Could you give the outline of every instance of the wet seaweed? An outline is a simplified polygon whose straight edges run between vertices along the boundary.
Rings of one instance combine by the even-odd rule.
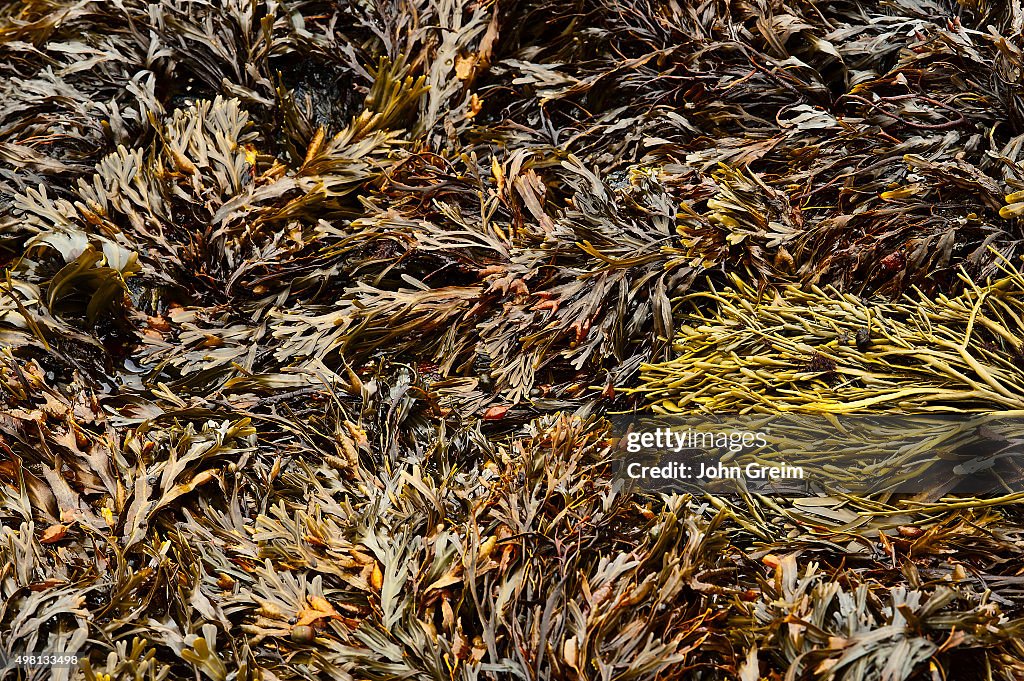
[[[1012,3],[903,0],[896,2],[507,2],[488,0],[319,1],[31,0],[0,5],[0,596],[0,653],[80,650],[81,670],[51,670],[54,678],[361,679],[1015,679],[1023,675],[1020,496],[724,497],[666,496],[624,489],[615,476],[610,411],[1004,411],[1021,409],[1022,190],[1021,9]]]

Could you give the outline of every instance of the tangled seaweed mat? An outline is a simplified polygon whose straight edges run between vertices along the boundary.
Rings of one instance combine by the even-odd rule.
[[[914,405],[1002,409],[1019,404],[1019,317],[1006,316],[1000,278],[1019,259],[1024,205],[1021,10],[1018,2],[895,0],[891,2],[386,0],[374,3],[309,0],[25,0],[0,4],[0,570],[0,653],[80,650],[82,670],[40,670],[33,678],[380,679],[1022,679],[1020,563],[1024,545],[1019,498],[698,498],[624,494],[612,481],[605,411],[696,403],[679,368],[702,356],[706,406],[796,409],[913,394]],[[777,335],[778,317],[812,340],[754,348],[752,330]],[[871,323],[865,349],[856,340],[871,308],[892,318],[891,337]],[[745,354],[787,366],[764,382]],[[912,323],[931,311],[955,318],[929,331]]]
[[[909,413],[989,411],[1021,411],[1024,403],[1024,275],[1014,269],[1003,278],[983,287],[969,281],[960,296],[928,298],[917,292],[898,301],[869,301],[831,289],[786,287],[780,290],[758,291],[735,276],[729,289],[689,294],[681,300],[695,311],[684,317],[674,346],[679,356],[665,363],[643,366],[641,391],[659,411],[674,413],[695,409],[712,413],[736,413],[745,411],[827,413],[866,413],[880,408]]]

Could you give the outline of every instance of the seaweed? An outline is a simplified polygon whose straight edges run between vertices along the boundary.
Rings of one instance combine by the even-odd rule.
[[[1021,9],[982,0],[606,2],[227,0],[32,0],[0,4],[0,570],[0,658],[27,651],[79,652],[76,669],[0,670],[0,678],[253,679],[1015,679],[1023,675],[1020,493],[782,497],[655,494],[625,487],[617,476],[613,413],[1017,413],[1023,406],[1020,249],[1024,216]]]

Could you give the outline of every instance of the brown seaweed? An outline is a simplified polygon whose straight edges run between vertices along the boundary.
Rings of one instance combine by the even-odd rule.
[[[609,412],[689,409],[702,385],[703,407],[817,410],[850,397],[836,380],[861,369],[884,373],[887,396],[914,385],[949,408],[1018,408],[1022,349],[1014,345],[1024,202],[1021,11],[1014,3],[945,0],[619,2],[146,0],[28,0],[0,5],[0,555],[0,653],[80,651],[85,679],[592,679],[1014,679],[1023,676],[1020,494],[991,498],[668,496],[625,490],[615,480]],[[859,315],[885,312],[915,349],[924,341],[913,321],[954,309],[938,337],[964,331],[984,301],[992,305],[975,363],[946,365],[968,384],[951,400],[949,378],[917,356],[887,357]],[[804,394],[764,390],[735,379],[769,351],[750,337],[781,313],[804,321],[818,314],[812,353],[773,347]],[[841,353],[832,352],[825,328],[845,333]],[[687,362],[717,369],[698,382]]]

